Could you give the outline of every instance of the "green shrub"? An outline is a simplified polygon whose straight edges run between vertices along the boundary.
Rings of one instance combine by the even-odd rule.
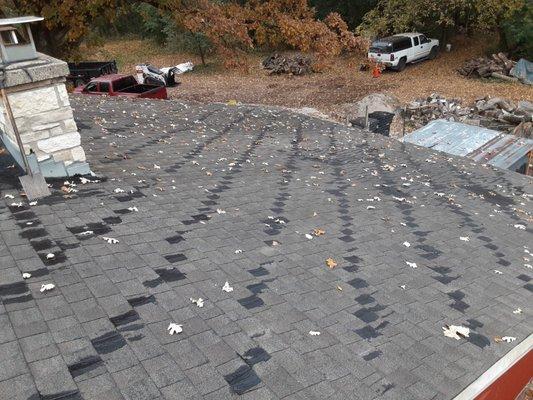
[[[533,5],[530,1],[522,7],[523,8],[513,13],[512,17],[503,23],[500,35],[502,36],[502,45],[507,52],[514,58],[525,58],[533,62]]]

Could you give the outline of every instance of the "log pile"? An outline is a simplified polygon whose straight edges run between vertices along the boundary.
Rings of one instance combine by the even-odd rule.
[[[514,134],[524,137],[529,137],[533,134],[531,130],[533,118],[533,103],[526,101],[520,101],[516,103],[500,98],[487,98],[478,99],[471,107],[462,105],[461,99],[445,99],[437,94],[433,94],[427,98],[414,101],[408,104],[405,109],[406,119],[406,131],[409,132],[421,128],[431,121],[437,119],[444,119],[484,127],[501,131],[505,133]]]
[[[511,69],[515,66],[516,62],[509,59],[507,57],[504,53],[491,54],[493,55],[490,57],[481,57],[468,60],[457,70],[460,74],[467,77],[484,78],[490,78],[488,77],[509,81],[517,81],[519,80],[511,75]]]
[[[312,60],[310,57],[300,54],[289,55],[273,54],[263,60],[262,65],[264,69],[269,70],[269,74],[280,74],[303,75],[312,72]]]

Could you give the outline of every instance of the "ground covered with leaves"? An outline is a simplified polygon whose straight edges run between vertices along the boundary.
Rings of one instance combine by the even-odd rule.
[[[198,65],[195,71],[181,77],[182,84],[175,88],[169,90],[173,98],[190,101],[209,102],[227,102],[233,100],[244,103],[276,105],[288,107],[313,107],[326,112],[333,111],[338,104],[354,102],[371,93],[384,92],[395,95],[404,103],[436,92],[447,98],[459,98],[468,103],[486,96],[506,98],[512,100],[530,100],[533,96],[533,88],[519,83],[500,82],[495,80],[466,79],[457,72],[466,59],[483,54],[485,46],[481,42],[457,41],[451,53],[443,53],[435,60],[421,62],[410,66],[402,73],[386,71],[380,78],[373,78],[370,71],[359,71],[360,64],[365,61],[365,56],[340,57],[334,60],[330,68],[324,72],[295,77],[284,75],[272,76],[260,66],[265,54],[254,54],[247,57],[245,67],[238,69],[225,69],[215,64],[204,67]],[[91,57],[102,59],[110,58],[118,60],[121,73],[134,73],[135,65],[142,62],[149,62],[158,67],[169,66],[191,60],[197,65],[201,61],[193,55],[167,52],[147,41],[130,40],[106,43],[99,51],[92,50]]]

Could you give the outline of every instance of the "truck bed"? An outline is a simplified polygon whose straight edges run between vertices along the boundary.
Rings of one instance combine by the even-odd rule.
[[[123,89],[117,90],[117,92],[126,93],[137,93],[135,94],[145,93],[159,88],[159,86],[142,84],[136,84],[138,85],[128,87]]]

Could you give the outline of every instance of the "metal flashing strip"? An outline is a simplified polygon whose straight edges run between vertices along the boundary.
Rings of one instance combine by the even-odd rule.
[[[533,349],[533,334],[530,334],[527,338],[517,345],[473,382],[458,395],[453,400],[470,400],[474,399],[481,394],[495,382],[499,378],[505,374],[508,370],[525,356]]]

